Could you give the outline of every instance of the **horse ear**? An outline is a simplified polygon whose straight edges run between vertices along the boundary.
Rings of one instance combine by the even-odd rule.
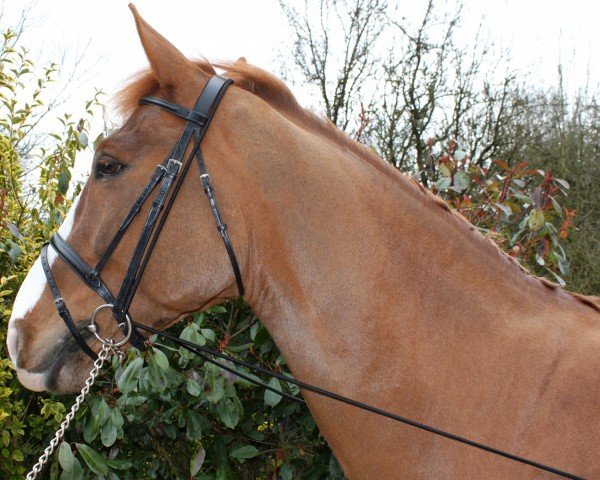
[[[140,39],[149,62],[156,79],[161,87],[173,87],[182,79],[186,78],[193,67],[192,63],[173,45],[165,38],[147,23],[140,15],[134,5],[130,2],[129,7],[133,14]]]

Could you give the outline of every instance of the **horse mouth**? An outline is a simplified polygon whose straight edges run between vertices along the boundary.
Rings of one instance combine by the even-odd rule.
[[[45,353],[42,359],[37,366],[29,370],[16,367],[18,379],[23,386],[30,390],[38,392],[45,391],[56,391],[60,390],[59,379],[60,374],[64,366],[78,354],[80,349],[74,339],[69,332],[65,332],[65,334],[56,345]],[[82,335],[86,340],[93,336],[85,329],[81,331]]]

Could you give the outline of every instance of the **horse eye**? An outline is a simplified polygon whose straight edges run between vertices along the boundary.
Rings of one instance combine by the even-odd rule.
[[[123,165],[114,161],[102,161],[98,163],[96,169],[96,176],[105,177],[111,177],[116,175],[123,169]]]

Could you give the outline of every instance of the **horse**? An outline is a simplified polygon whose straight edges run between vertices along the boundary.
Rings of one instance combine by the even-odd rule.
[[[183,120],[151,105],[139,105],[139,98],[149,94],[190,108],[217,68],[234,82],[221,101],[202,146],[238,258],[247,303],[263,321],[296,378],[391,412],[396,412],[452,432],[590,478],[600,478],[600,303],[597,298],[571,293],[546,280],[533,277],[441,200],[326,121],[300,106],[282,80],[244,61],[215,63],[188,59],[132,9],[139,36],[151,67],[134,78],[117,97],[126,121],[97,147],[90,176],[58,232],[89,263],[97,262],[154,168],[180,136]],[[349,479],[555,478],[549,474],[304,391],[310,411]],[[237,297],[235,278],[198,180],[190,176],[182,185],[131,306],[131,315],[156,328],[166,328],[195,312]],[[57,313],[39,258],[33,265],[17,295],[9,325],[7,345],[21,384],[34,391],[74,392],[81,387],[92,365]],[[79,328],[84,328],[99,299],[50,248],[47,261]],[[119,287],[143,225],[136,219],[101,274],[110,289]],[[102,327],[107,336],[119,337],[117,325]],[[89,335],[85,339],[96,352],[101,344]]]

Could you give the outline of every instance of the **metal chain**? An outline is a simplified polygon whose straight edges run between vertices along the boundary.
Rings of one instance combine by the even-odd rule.
[[[85,382],[85,384],[80,393],[77,397],[70,411],[67,415],[42,455],[40,456],[38,461],[27,475],[25,480],[34,480],[41,471],[43,466],[47,463],[50,457],[64,436],[66,430],[69,426],[75,415],[81,406],[85,397],[89,392],[90,388],[94,383],[97,376],[100,370],[111,353],[116,351],[112,342],[105,342],[94,363],[94,366]]]

